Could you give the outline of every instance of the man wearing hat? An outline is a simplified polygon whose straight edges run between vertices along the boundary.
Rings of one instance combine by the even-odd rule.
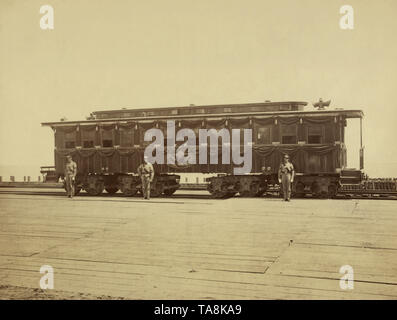
[[[293,165],[289,160],[289,156],[284,154],[283,161],[280,165],[278,173],[278,179],[282,186],[284,200],[286,201],[290,201],[291,191],[291,185],[293,182],[295,173]]]
[[[153,166],[152,164],[148,162],[148,157],[144,155],[144,161],[138,168],[138,173],[141,178],[142,186],[142,191],[144,199],[146,199],[150,200],[150,185],[153,180],[154,176],[154,171]]]
[[[75,179],[77,172],[77,164],[73,161],[71,156],[70,155],[66,156],[67,160],[65,167],[64,176],[65,174],[65,182],[67,194],[67,196],[72,199],[75,193],[75,188],[74,183],[75,185]]]

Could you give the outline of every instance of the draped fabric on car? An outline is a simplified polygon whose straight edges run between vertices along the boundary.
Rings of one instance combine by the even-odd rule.
[[[80,126],[80,131],[91,131],[96,130],[97,126],[98,125],[83,125],[85,126]]]
[[[259,118],[242,117],[238,118],[227,118],[205,119],[206,118],[198,119],[194,119],[176,120],[175,123],[177,129],[182,128],[213,128],[218,130],[229,126],[236,127],[240,126],[245,127],[253,125],[261,125],[259,126],[274,124],[277,119],[278,124],[288,125],[300,123],[302,118],[303,123],[318,124],[326,124],[332,122],[334,118],[332,117],[316,117],[310,118],[304,117],[300,118],[298,117],[290,118],[274,116],[275,117]],[[179,128],[179,123],[182,125]],[[204,127],[201,125],[204,123]]]
[[[157,121],[149,121],[147,122],[141,122],[138,124],[139,128],[144,129],[142,130],[147,130],[152,128],[156,128],[156,125]]]
[[[317,172],[326,172],[333,171],[334,167],[339,167],[339,163],[334,163],[336,159],[335,155],[341,150],[340,146],[336,145],[317,145],[319,146],[296,145],[288,146],[278,145],[272,146],[253,146],[253,157],[256,161],[254,168],[258,171],[261,166],[270,167],[272,172],[276,172],[285,154],[289,155],[296,171],[301,172],[310,172],[311,166],[313,160]],[[262,164],[257,163],[258,161],[262,160]],[[317,163],[321,161],[324,163]]]
[[[275,122],[275,118],[271,117],[273,118],[257,118],[253,119],[253,123],[256,125],[264,126],[267,125],[273,124]]]
[[[56,149],[55,152],[57,155],[65,157],[68,155],[75,156],[89,157],[95,154],[99,154],[101,156],[109,157],[115,155],[113,154],[118,154],[123,156],[132,155],[136,153],[139,153],[144,152],[138,148],[116,148],[112,149],[96,148],[92,148],[88,149]]]
[[[58,155],[62,157],[67,157],[65,156],[71,155],[73,157],[77,152],[77,150],[75,149],[56,149],[55,151],[56,155]]]
[[[106,130],[107,131],[115,129],[115,125],[114,124],[110,124],[106,125],[107,124],[101,124],[100,127],[102,130]]]
[[[307,117],[303,118],[303,122],[305,123],[316,124],[324,124],[329,123],[334,121],[334,118],[332,117],[318,117],[306,118]]]
[[[76,131],[78,126],[76,125],[72,125],[74,126],[57,127],[56,128],[57,134],[58,132],[61,133],[69,133],[74,132]]]
[[[55,153],[57,172],[63,172],[63,168],[65,164],[67,155],[71,155],[73,159],[77,164],[79,172],[136,172],[138,166],[141,161],[144,150],[141,148],[114,148],[110,149],[104,148],[91,148],[87,149],[56,149]]]
[[[253,129],[252,166],[252,172],[261,172],[262,167],[271,168],[271,172],[276,172],[284,154],[289,154],[297,172],[324,172],[333,171],[346,165],[346,150],[343,144],[333,143],[341,141],[343,133],[339,117],[331,116],[307,116],[298,114],[293,117],[279,116],[255,117],[233,116],[208,118],[202,117],[179,119],[175,120],[175,134],[181,129],[192,129],[196,135],[196,164],[179,165],[175,164],[154,164],[156,172],[191,172],[232,173],[235,164],[227,165],[222,165],[222,146],[218,145],[218,164],[210,164],[210,150],[208,145],[206,164],[199,164],[199,129],[214,129],[218,131],[224,128],[230,129],[240,129],[240,145],[244,144],[243,129]],[[145,147],[151,142],[143,142],[145,132],[152,128],[157,128],[162,131],[166,140],[167,128],[167,119],[156,120],[146,119],[142,120],[108,124],[103,122],[75,125],[68,125],[57,127],[55,132],[56,146],[55,154],[57,167],[63,166],[66,155],[72,155],[82,172],[103,172],[103,170],[110,172],[135,172],[141,162]],[[282,128],[290,125],[296,128],[296,142],[304,142],[301,144],[281,144],[283,140]],[[323,134],[319,143],[308,144],[309,127],[320,127]],[[113,147],[101,148],[93,148],[102,144],[101,137],[105,132],[107,136],[111,130],[115,130],[114,135]],[[76,131],[76,146],[81,148],[73,148],[65,145],[65,137],[73,135]],[[177,141],[176,149],[183,142]],[[258,136],[259,128],[261,136]],[[64,168],[60,167],[61,173]],[[94,142],[88,144],[83,142]],[[127,132],[122,130],[132,130]]]
[[[282,124],[283,125],[288,125],[297,124],[299,122],[299,118],[287,118],[279,117],[281,118],[277,118],[278,123]]]
[[[228,119],[228,121],[231,127],[236,128],[245,128],[250,126],[252,122],[252,120],[246,117],[242,118]]]
[[[205,128],[205,123],[206,123],[204,119],[194,119],[190,120],[181,120],[176,121],[176,128],[180,129],[179,128],[178,125],[180,122],[181,126],[180,128],[188,128],[192,129],[197,128]],[[203,125],[204,123],[204,127]]]
[[[330,145],[320,145],[316,146],[298,145],[290,145],[286,146],[282,145],[274,145],[272,146],[253,146],[253,151],[256,152],[262,156],[267,156],[271,154],[276,151],[280,153],[285,154],[292,155],[298,152],[310,152],[315,154],[322,155],[326,154],[336,149],[338,146]]]
[[[84,158],[87,158],[92,156],[96,154],[97,150],[93,148],[89,148],[91,149],[77,150],[76,152],[78,155]]]
[[[216,119],[207,119],[206,124],[207,129],[213,128],[218,130],[226,127],[226,123],[227,119],[225,118],[220,118]]]
[[[129,122],[125,123],[119,123],[118,126],[119,128],[130,129],[135,128],[136,124],[135,122]]]

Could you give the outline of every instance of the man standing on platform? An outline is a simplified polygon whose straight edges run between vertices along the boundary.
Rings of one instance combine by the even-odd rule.
[[[289,156],[288,155],[284,155],[283,161],[280,165],[278,173],[278,177],[279,183],[281,183],[283,193],[283,197],[285,201],[290,201],[291,193],[291,185],[293,182],[295,173],[293,165],[289,160]]]
[[[142,191],[144,199],[146,199],[150,200],[150,185],[153,180],[154,176],[154,171],[153,166],[152,164],[148,162],[148,160],[147,156],[144,156],[144,161],[138,168],[138,173],[141,178],[142,186]]]
[[[68,197],[72,199],[75,194],[75,179],[77,172],[77,164],[73,161],[71,156],[70,155],[66,156],[67,160],[65,167],[64,176],[65,174],[65,182],[67,194]]]

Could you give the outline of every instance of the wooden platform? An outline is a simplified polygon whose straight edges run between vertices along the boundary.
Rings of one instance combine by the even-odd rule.
[[[147,201],[137,198],[105,197],[77,197],[71,200],[58,193],[50,195],[14,194],[0,193],[0,298],[7,299],[51,298],[62,299],[104,298],[129,299],[397,299],[397,201],[297,199],[289,203],[276,199],[245,199],[233,198],[225,200],[174,198],[154,199]],[[55,290],[39,290],[40,268],[43,264],[53,266],[55,274]],[[338,284],[342,275],[338,271],[345,264],[354,268],[354,290],[342,290]]]

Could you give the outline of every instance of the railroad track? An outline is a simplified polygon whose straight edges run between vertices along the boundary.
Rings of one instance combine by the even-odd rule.
[[[61,197],[65,197],[66,194],[64,190],[60,188],[49,190],[37,189],[23,190],[19,188],[0,188],[0,194],[27,195],[48,196]],[[162,198],[167,198],[176,199],[181,198],[204,199],[210,199],[211,197],[209,193],[205,192],[190,192],[182,190],[171,196],[152,197],[153,199]],[[124,194],[120,193],[113,194],[109,194],[105,192],[100,195],[96,196],[92,196],[87,193],[82,191],[75,197],[78,198],[124,198],[124,199],[128,198]],[[143,196],[138,195],[133,196],[129,198],[133,198],[139,199]]]
[[[385,190],[345,190],[338,193],[333,199],[362,199],[385,200],[397,200],[397,192]],[[28,195],[51,196],[65,196],[65,193],[63,189],[57,189],[47,190],[39,189],[23,190],[19,188],[0,188],[0,194]],[[171,196],[161,196],[155,198],[172,198],[176,199],[180,198],[205,199],[213,199],[213,196],[202,190],[190,191],[184,190],[180,190]],[[280,198],[278,190],[272,190],[266,193],[262,196],[254,198]],[[126,196],[121,193],[117,193],[112,195],[104,193],[96,197],[103,198],[126,198]],[[81,192],[77,197],[84,197],[94,198],[87,193]],[[314,197],[309,194],[302,199],[319,199],[319,197]],[[231,196],[226,196],[219,199],[226,199],[231,198]],[[131,198],[141,198],[137,195]],[[233,197],[240,198],[238,194]]]
[[[382,200],[388,199],[393,200],[397,200],[397,192],[384,191],[380,190],[361,190],[359,191],[353,192],[345,191],[338,193],[338,197],[350,198],[365,199],[375,199]]]

